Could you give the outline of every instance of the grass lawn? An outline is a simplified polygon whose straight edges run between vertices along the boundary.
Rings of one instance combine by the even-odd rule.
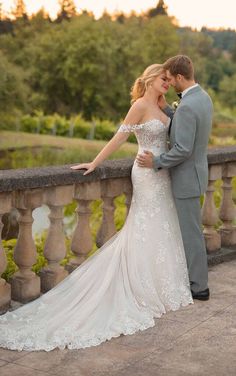
[[[5,150],[9,148],[16,147],[46,146],[47,147],[59,147],[65,149],[71,148],[76,149],[85,149],[88,151],[94,152],[96,153],[100,151],[107,142],[108,141],[92,140],[88,140],[76,138],[71,138],[58,136],[46,135],[34,134],[22,132],[0,131],[0,150]],[[119,149],[125,153],[130,153],[134,156],[138,147],[135,144],[127,142]]]

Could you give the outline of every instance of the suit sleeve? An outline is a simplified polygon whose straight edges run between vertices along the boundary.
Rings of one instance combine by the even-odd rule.
[[[154,169],[157,171],[161,168],[170,168],[176,166],[180,164],[190,157],[192,153],[195,139],[196,129],[196,116],[191,109],[187,106],[182,105],[175,113],[175,143],[173,147],[169,151],[158,156],[153,158]]]

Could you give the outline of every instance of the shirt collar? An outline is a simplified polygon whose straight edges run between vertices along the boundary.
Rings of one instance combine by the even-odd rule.
[[[197,83],[193,85],[194,86],[189,87],[182,92],[182,99],[186,93],[192,89],[200,85]]]

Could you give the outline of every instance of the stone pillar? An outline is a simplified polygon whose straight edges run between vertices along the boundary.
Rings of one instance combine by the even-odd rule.
[[[236,226],[233,225],[233,221],[235,220],[236,215],[236,211],[234,203],[232,197],[232,179],[236,174],[236,163],[228,163],[224,166],[222,175],[223,185],[222,184],[223,196],[220,211],[220,218],[222,222],[222,226],[220,228],[221,240],[222,246],[227,247],[236,244]]]
[[[19,234],[14,253],[14,260],[20,270],[16,272],[11,279],[12,295],[12,299],[24,303],[28,302],[37,298],[40,294],[40,279],[31,269],[37,259],[36,247],[32,235],[32,225],[33,221],[32,210],[42,205],[42,191],[40,190],[34,189],[29,191],[20,191],[15,193],[15,206],[18,210],[20,214],[19,221]]]
[[[68,204],[72,201],[73,197],[74,186],[66,186],[61,186],[49,188],[45,191],[45,203],[49,206],[50,210],[49,218],[50,220],[50,225],[47,237],[45,244],[44,255],[49,264],[40,271],[41,283],[41,291],[46,292],[55,286],[66,277],[68,273],[65,268],[60,265],[61,260],[66,256],[66,251],[65,236],[63,228],[63,209],[64,205]]]
[[[114,219],[114,214],[115,210],[114,199],[123,193],[123,178],[118,178],[114,179],[104,180],[101,183],[102,191],[101,193],[103,201],[103,217],[102,224],[98,232],[96,242],[98,247],[100,247],[116,233],[116,229]]]
[[[212,252],[220,249],[221,245],[221,241],[220,234],[216,231],[215,226],[219,222],[219,217],[215,206],[214,199],[213,195],[215,190],[214,185],[215,181],[221,178],[222,170],[220,165],[211,165],[209,168],[209,178],[207,191],[205,195],[205,199],[202,210],[202,222],[204,226],[204,231],[203,231],[208,252]]]
[[[4,272],[7,266],[7,260],[6,256],[5,251],[2,245],[2,241],[1,237],[3,224],[2,223],[2,218],[3,214],[8,213],[11,209],[11,194],[7,193],[0,193],[0,314],[1,314],[7,311],[10,305],[11,301],[11,286],[4,280],[6,279],[1,278],[2,273]]]
[[[91,213],[90,204],[93,200],[101,199],[101,193],[100,182],[92,182],[90,183],[77,184],[75,190],[75,198],[78,203],[77,211],[78,219],[77,225],[74,232],[71,245],[71,249],[75,256],[67,266],[67,270],[71,271],[77,267],[85,260],[88,254],[92,249],[93,243],[91,231],[89,221]]]

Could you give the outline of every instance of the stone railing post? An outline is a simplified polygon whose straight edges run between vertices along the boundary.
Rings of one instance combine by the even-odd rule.
[[[213,165],[209,167],[209,179],[207,191],[205,195],[205,198],[202,210],[202,222],[204,226],[204,231],[203,231],[208,252],[212,252],[220,249],[221,245],[221,241],[220,234],[216,231],[215,227],[219,221],[219,217],[215,206],[214,199],[213,195],[215,190],[214,185],[215,181],[221,178],[222,173],[222,169],[220,165]]]
[[[0,193],[0,314],[1,314],[7,311],[10,305],[11,301],[11,286],[4,280],[6,279],[1,278],[2,273],[4,272],[7,266],[7,260],[4,248],[3,249],[1,236],[3,225],[1,220],[3,214],[8,213],[11,209],[11,194],[7,193]]]
[[[46,239],[44,251],[44,255],[49,264],[40,271],[41,283],[41,291],[44,292],[48,291],[56,285],[68,275],[68,273],[63,266],[60,265],[61,260],[66,256],[66,251],[65,236],[63,228],[63,220],[64,216],[63,211],[63,207],[71,202],[73,197],[74,186],[67,185],[69,186],[61,186],[48,188],[45,192],[45,203],[49,206],[50,210],[49,218],[50,220],[50,225]]]
[[[116,233],[116,229],[114,219],[115,206],[114,201],[115,198],[123,193],[123,179],[108,179],[110,180],[102,181],[101,184],[102,189],[101,193],[103,201],[103,215],[102,224],[98,232],[96,240],[97,246],[100,247]]]
[[[74,232],[71,245],[71,249],[76,257],[72,259],[67,268],[70,271],[74,270],[78,266],[85,260],[88,254],[92,249],[93,243],[91,231],[89,223],[91,212],[90,205],[93,200],[101,199],[101,193],[100,182],[92,182],[90,183],[85,183],[76,185],[74,198],[78,201],[77,213],[78,217],[77,225]]]
[[[15,199],[15,206],[18,210],[20,214],[19,221],[19,233],[16,246],[14,252],[14,260],[20,270],[16,272],[11,279],[12,295],[12,299],[18,301],[25,303],[37,298],[40,294],[40,279],[31,269],[37,258],[36,247],[32,235],[32,225],[33,221],[32,214],[32,210],[42,205],[42,190],[36,189],[28,191],[22,191],[16,192]]]
[[[236,163],[227,163],[223,168],[222,178],[223,182],[222,188],[223,192],[223,196],[221,204],[220,213],[220,218],[222,222],[222,226],[220,227],[221,241],[222,245],[227,247],[236,244],[236,226],[234,226],[233,222],[236,216],[236,211],[234,203],[232,199],[232,179],[236,174]]]

